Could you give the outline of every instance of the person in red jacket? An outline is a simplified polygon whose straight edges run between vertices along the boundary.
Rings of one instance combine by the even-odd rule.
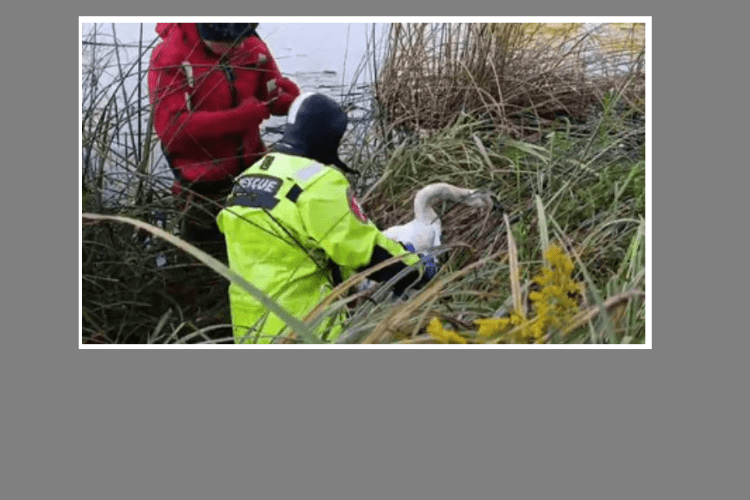
[[[158,23],[156,29],[162,40],[152,51],[148,75],[149,95],[154,114],[154,127],[175,178],[172,191],[179,201],[178,207],[184,214],[182,233],[184,239],[225,260],[224,238],[216,226],[215,217],[221,207],[220,203],[231,190],[233,179],[266,153],[266,149],[260,136],[260,123],[271,115],[285,115],[300,91],[296,84],[282,75],[268,47],[255,33],[256,23]]]

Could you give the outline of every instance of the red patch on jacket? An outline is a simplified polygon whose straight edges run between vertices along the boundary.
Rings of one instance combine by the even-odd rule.
[[[361,205],[355,196],[352,190],[348,188],[347,195],[350,209],[357,219],[364,223],[368,223],[368,219],[363,210]]]

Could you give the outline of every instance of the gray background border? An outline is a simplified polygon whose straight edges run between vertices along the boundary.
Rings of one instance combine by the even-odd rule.
[[[5,49],[3,142],[6,152],[5,230],[16,236],[8,243],[3,300],[7,344],[0,355],[0,385],[3,397],[0,478],[6,498],[132,499],[267,498],[433,498],[743,498],[746,493],[747,437],[744,414],[747,392],[734,333],[746,335],[747,325],[727,324],[732,312],[747,308],[744,266],[721,270],[745,255],[743,198],[748,160],[734,153],[733,145],[747,143],[747,131],[740,120],[746,87],[745,8],[716,2],[698,6],[644,1],[606,6],[589,1],[476,8],[464,2],[452,9],[466,15],[653,15],[653,263],[653,351],[207,351],[78,351],[77,267],[77,148],[77,15],[198,14],[206,8],[190,12],[129,2],[104,9],[100,2],[26,3],[5,8],[2,35]],[[285,2],[254,6],[236,2],[233,8],[211,14],[346,14],[451,15],[450,9],[402,2],[351,7],[288,6]]]

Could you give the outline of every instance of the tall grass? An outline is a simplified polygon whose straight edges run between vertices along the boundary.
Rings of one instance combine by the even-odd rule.
[[[84,216],[82,226],[82,336],[85,343],[151,343],[185,341],[231,341],[226,306],[226,281],[185,250],[132,225]],[[81,205],[82,213],[123,217],[164,229],[171,234],[176,234],[181,215],[175,206],[169,191],[172,181],[166,162],[153,131],[147,84],[148,59],[157,38],[142,33],[136,44],[125,45],[117,38],[118,24],[87,26],[83,33],[81,113]],[[159,266],[162,261],[168,262],[169,266]]]
[[[642,98],[645,76],[640,60],[643,56],[641,38],[642,24],[618,29],[619,50],[603,41],[601,34],[603,26],[588,28],[580,24],[458,24],[393,24],[389,36],[389,50],[377,89],[377,97],[393,127],[402,126],[424,131],[437,130],[449,125],[461,112],[486,116],[498,132],[516,138],[537,134],[539,126],[554,126],[555,118],[561,115],[576,119],[585,119],[591,113],[591,106],[601,101],[606,91],[618,85],[622,80],[616,69],[629,71],[636,84],[627,86],[622,98],[630,102]],[[605,45],[609,52],[602,52]]]
[[[636,26],[592,59],[591,44],[602,45],[599,32],[574,25],[392,25],[382,38],[374,30],[361,66],[354,71],[353,81],[364,77],[373,82],[373,103],[343,98],[344,105],[368,110],[364,119],[351,126],[345,141],[345,157],[364,174],[354,180],[368,214],[382,228],[413,218],[412,199],[419,186],[440,181],[488,191],[497,201],[495,209],[484,211],[449,203],[436,207],[442,218],[445,245],[439,275],[425,289],[402,300],[391,299],[388,284],[367,292],[355,292],[359,275],[340,285],[308,322],[346,308],[350,318],[338,342],[369,343],[494,343],[542,341],[556,343],[643,343],[645,339],[645,100],[643,52]],[[138,60],[150,52],[150,41],[139,44],[137,61],[126,60],[116,39],[85,54],[82,121],[83,340],[88,343],[134,343],[231,342],[226,288],[232,273],[185,243],[164,236],[149,226],[157,226],[174,236],[179,216],[167,191],[170,179],[161,175],[164,160],[150,131],[149,108],[144,90],[146,66]],[[540,339],[520,335],[526,327],[518,320],[513,329],[486,336],[478,325],[510,323],[520,312],[529,323],[540,315],[534,296],[544,289],[535,278],[551,267],[546,251],[557,245],[572,262],[571,280],[582,285],[574,295],[575,313],[564,322],[547,327]],[[304,325],[297,324],[286,342],[311,341]],[[101,85],[105,72],[114,76],[111,84]],[[594,63],[602,67],[594,76],[586,68]],[[94,31],[88,40],[101,41]]]
[[[575,278],[585,285],[586,292],[577,298],[586,321],[558,341],[573,342],[643,342],[645,338],[645,159],[641,148],[620,148],[621,141],[635,132],[631,123],[625,129],[613,108],[608,108],[587,134],[558,131],[548,132],[540,145],[512,140],[485,130],[486,123],[468,115],[460,116],[454,125],[424,139],[414,148],[394,154],[386,166],[383,180],[365,200],[366,208],[383,228],[412,218],[411,205],[416,188],[427,183],[441,181],[490,191],[504,208],[483,213],[464,206],[446,205],[441,209],[445,240],[450,245],[438,284],[419,295],[422,304],[400,324],[390,327],[394,339],[408,332],[411,338],[428,341],[420,332],[434,316],[452,324],[457,331],[471,332],[473,320],[501,315],[519,308],[530,310],[529,291],[535,288],[532,278],[544,265],[543,258],[550,241],[558,242],[572,258],[576,268]],[[411,307],[407,305],[368,305],[368,315],[358,317],[363,323],[375,326],[399,317],[392,308]],[[614,319],[608,312],[615,308]]]

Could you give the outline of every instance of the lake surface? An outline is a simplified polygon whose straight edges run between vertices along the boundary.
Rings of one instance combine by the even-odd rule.
[[[349,104],[355,102],[359,107],[348,113],[352,122],[367,115],[369,85],[374,79],[374,60],[364,61],[366,55],[381,59],[384,52],[383,42],[389,25],[385,23],[311,23],[261,23],[258,28],[259,35],[267,43],[283,74],[296,82],[303,92],[319,92],[329,95],[338,101]],[[124,44],[120,51],[121,63],[127,67],[139,59],[139,45],[142,35],[142,45],[147,47],[158,38],[155,31],[156,23],[96,23],[96,42],[106,44],[95,48],[100,52],[110,51],[115,34],[119,44]],[[261,129],[265,141],[270,144],[278,140],[286,117],[272,117],[263,123]],[[145,76],[134,74],[125,81],[125,93],[131,95],[139,83],[142,87],[141,109],[148,109],[148,93]],[[115,59],[110,58],[110,66],[99,78],[98,85],[102,88],[121,77]],[[162,156],[157,154],[151,169],[152,174],[166,180],[171,179],[171,174]],[[123,138],[116,138],[113,148],[122,157],[128,158],[128,146],[132,142],[127,130],[122,130]],[[90,23],[82,23],[82,35],[84,40],[91,40],[90,34],[95,26]],[[145,50],[140,54],[143,72],[147,71],[150,50]],[[580,29],[596,31],[603,25],[582,24]],[[141,113],[141,121],[148,115],[147,111]],[[147,123],[142,123],[142,130],[147,129]]]
[[[332,86],[349,84],[367,49],[367,38],[380,33],[386,28],[387,24],[359,23],[261,23],[257,30],[262,39],[267,43],[282,72],[288,77],[293,78],[306,92]],[[138,58],[138,50],[134,45],[138,45],[142,28],[144,45],[148,45],[158,38],[155,31],[156,23],[113,23],[97,23],[97,41],[105,43],[111,43],[115,34],[120,43],[130,47],[123,51],[124,60],[131,61]],[[90,23],[82,23],[83,38],[94,29],[94,25]],[[150,52],[143,54],[143,62],[147,63]]]
[[[282,73],[296,83],[303,92],[321,92],[343,102],[354,93],[363,93],[372,78],[372,60],[366,69],[362,64],[365,53],[376,54],[383,51],[374,50],[373,37],[379,38],[388,25],[381,23],[261,23],[257,31],[261,38],[267,43]],[[122,44],[120,55],[122,62],[128,65],[137,61],[139,56],[139,43],[146,47],[159,38],[155,31],[157,23],[96,23],[96,43],[111,44],[116,36],[118,44]],[[262,124],[263,138],[269,143],[278,140],[286,117],[271,117]],[[125,81],[125,92],[129,95],[135,89],[139,81],[143,88],[144,100],[147,95],[145,74],[139,79],[135,75]],[[113,65],[100,76],[98,85],[104,87],[119,78],[119,70]],[[157,158],[151,172],[158,177],[171,177],[165,162]],[[94,28],[93,23],[82,23],[82,38],[89,41]],[[143,71],[148,67],[148,61],[151,51],[146,50],[140,54]],[[97,46],[99,52],[103,53],[110,49],[107,45]]]

